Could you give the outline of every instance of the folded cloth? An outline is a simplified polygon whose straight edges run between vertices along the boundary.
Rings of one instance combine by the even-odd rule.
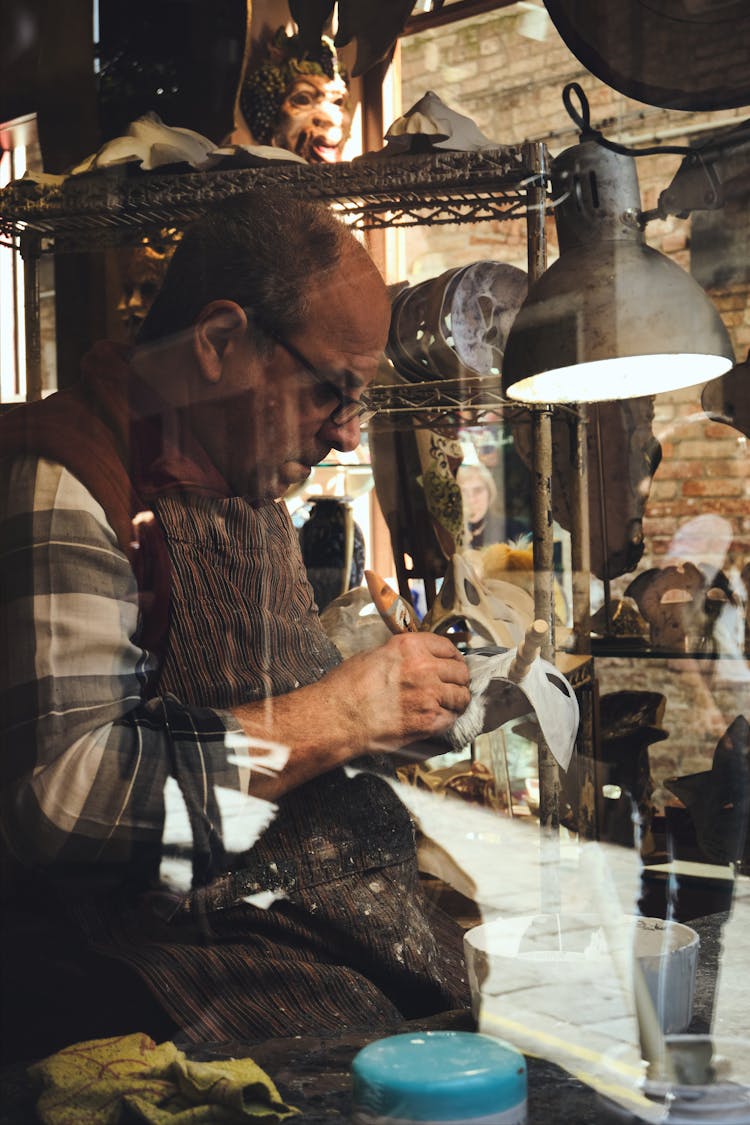
[[[29,1076],[43,1086],[37,1104],[38,1119],[46,1125],[123,1125],[128,1122],[148,1122],[154,1125],[230,1125],[251,1120],[254,1125],[274,1125],[300,1112],[284,1103],[270,1077],[249,1058],[201,1063],[191,1062],[171,1041],[158,1045],[144,1033],[94,1040],[74,1044],[30,1067]]]

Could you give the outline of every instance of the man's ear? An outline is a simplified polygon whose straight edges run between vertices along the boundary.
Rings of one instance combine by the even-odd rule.
[[[204,379],[212,383],[218,383],[221,378],[223,367],[227,354],[245,335],[247,328],[247,315],[240,305],[228,300],[217,300],[210,303],[203,308],[194,324],[193,339],[193,350]]]

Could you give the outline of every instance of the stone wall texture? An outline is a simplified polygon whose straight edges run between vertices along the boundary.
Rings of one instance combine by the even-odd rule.
[[[433,90],[452,108],[471,117],[489,138],[501,145],[543,140],[553,157],[578,141],[578,131],[563,105],[561,94],[566,82],[579,82],[589,100],[592,124],[609,138],[636,147],[689,144],[708,131],[745,120],[748,108],[699,113],[669,111],[634,101],[607,87],[582,67],[549,23],[543,40],[525,37],[521,11],[512,7],[406,37],[400,42],[402,108],[411,107],[427,90]],[[701,408],[699,387],[655,398],[655,432],[663,448],[663,460],[653,480],[644,520],[646,551],[638,571],[666,560],[681,529],[696,515],[715,514],[728,522],[724,567],[736,576],[750,560],[750,462],[745,434],[709,419]],[[668,700],[664,722],[670,738],[651,747],[652,770],[657,780],[708,769],[718,736],[739,712],[750,717],[750,674],[746,660],[723,660],[719,663],[636,659],[596,660],[601,693],[626,688],[662,691]],[[525,223],[515,219],[472,226],[417,228],[405,234],[405,273],[411,283],[436,275],[447,268],[482,258],[499,259],[526,269]],[[709,292],[730,334],[738,363],[750,353],[750,297],[747,280],[731,281]],[[691,218],[670,217],[647,224],[647,242],[691,270]],[[679,166],[680,155],[660,152],[637,160],[643,210],[653,209]],[[556,256],[555,220],[548,218],[550,261]],[[613,583],[613,594],[623,590],[633,574]]]

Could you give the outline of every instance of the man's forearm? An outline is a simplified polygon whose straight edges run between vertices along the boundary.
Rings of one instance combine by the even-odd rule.
[[[367,751],[394,751],[419,740],[437,738],[450,727],[469,702],[468,675],[464,659],[447,638],[425,633],[394,636],[385,644],[343,662],[316,683],[267,701],[238,708],[233,713],[249,740],[264,739],[288,748],[287,763],[281,771],[268,777],[253,773],[251,792],[273,800],[296,786]]]

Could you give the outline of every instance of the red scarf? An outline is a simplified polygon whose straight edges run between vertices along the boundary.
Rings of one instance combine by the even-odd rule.
[[[129,366],[130,348],[104,341],[95,345],[82,362],[83,377],[77,385],[56,393],[43,400],[18,407],[0,419],[0,457],[29,454],[59,462],[78,479],[102,507],[137,578],[141,616],[140,644],[163,659],[169,610],[170,572],[169,557],[158,520],[141,518],[155,496],[168,492],[185,490],[206,495],[229,496],[228,486],[174,413],[167,428],[162,422],[172,409],[155,392],[136,377]],[[179,447],[165,440],[164,432],[179,434]]]

